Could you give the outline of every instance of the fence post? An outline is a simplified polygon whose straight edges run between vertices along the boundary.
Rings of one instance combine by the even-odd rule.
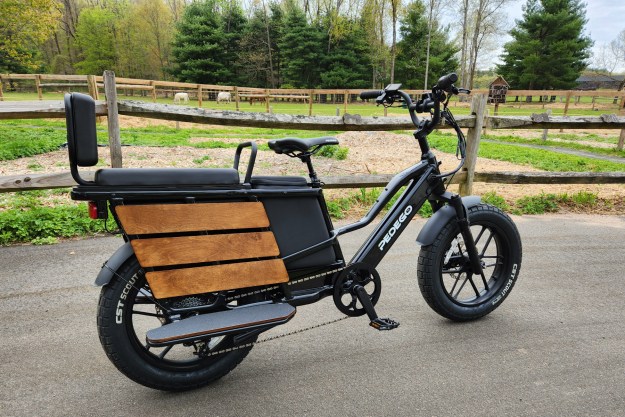
[[[348,96],[349,92],[346,90],[344,94],[344,114],[347,114],[348,100]]]
[[[572,95],[572,91],[567,91],[565,104],[563,116],[567,116],[569,106]],[[560,129],[561,134],[563,130],[564,129]]]
[[[270,113],[270,96],[269,91],[267,88],[265,91],[266,113]]]
[[[155,81],[151,81],[150,84],[152,88],[152,92],[151,93],[152,97],[152,101],[155,102],[157,101],[156,88]]]
[[[314,95],[314,90],[310,90],[309,95],[309,116],[312,116],[312,111]]]
[[[467,173],[465,182],[460,183],[459,193],[464,196],[472,194],[472,188],[476,162],[482,130],[484,123],[484,116],[486,107],[487,97],[485,94],[477,94],[473,96],[471,107],[471,114],[476,116],[474,127],[468,129],[467,136],[467,144],[465,164],[462,170]]]
[[[111,166],[114,168],[122,168],[122,157],[120,137],[120,130],[118,112],[115,76],[114,71],[106,70],[103,75],[108,114],[108,128],[109,144],[111,159]]]
[[[0,76],[0,101],[4,101],[3,90],[3,83],[2,76]]]
[[[38,99],[41,100],[43,99],[42,94],[41,81],[41,77],[38,73],[35,77],[35,82],[38,95]]]
[[[240,99],[239,95],[238,88],[237,86],[234,86],[234,90],[235,106],[236,111],[239,111],[239,105]]]
[[[201,85],[198,85],[198,90],[197,94],[198,98],[198,107],[201,108],[202,106],[202,89],[203,89]]]
[[[549,129],[545,128],[542,133],[542,140],[543,142],[547,140],[548,134],[548,130]],[[552,112],[551,108],[546,111],[547,119],[548,119]]]
[[[618,140],[617,149],[620,151],[622,151],[624,147],[625,141],[625,129],[622,129],[620,133],[619,142]]]
[[[87,75],[87,80],[89,95],[95,100],[99,100],[98,88],[97,87],[96,79],[94,75]]]

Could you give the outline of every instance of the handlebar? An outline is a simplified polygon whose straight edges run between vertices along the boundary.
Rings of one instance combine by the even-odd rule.
[[[402,88],[400,84],[392,84],[388,86],[383,90],[371,90],[360,92],[360,98],[364,100],[369,99],[376,99],[377,104],[385,104],[391,106],[396,100],[400,99],[405,103],[409,111],[409,114],[414,125],[429,133],[440,121],[440,104],[448,98],[446,94],[453,95],[461,93],[469,93],[469,90],[459,89],[453,85],[458,79],[457,73],[450,73],[439,78],[436,85],[432,88],[432,92],[424,94],[421,99],[414,102],[410,96],[398,88]],[[416,113],[430,113],[433,109],[432,120],[420,123]]]
[[[368,91],[364,91],[360,93],[360,98],[364,100],[367,99],[375,99],[384,94],[384,90],[370,90]]]
[[[446,92],[452,92],[453,85],[458,79],[458,77],[456,73],[452,73],[445,75],[440,78],[439,79],[435,87],[434,87]]]
[[[466,140],[461,130],[447,106],[450,96],[462,93],[470,94],[469,90],[455,87],[454,83],[459,79],[456,73],[450,73],[439,78],[436,85],[432,87],[431,92],[423,94],[419,100],[413,101],[409,94],[401,90],[401,84],[390,84],[383,90],[372,90],[360,92],[361,99],[375,99],[377,104],[382,104],[389,107],[395,102],[401,100],[408,109],[411,120],[418,129],[413,133],[419,144],[424,158],[435,162],[436,160],[430,150],[426,137],[439,125],[442,114],[445,119],[454,129],[458,137],[458,151],[462,161],[455,170],[437,175],[438,178],[446,177],[454,174],[463,166],[466,149]],[[430,113],[431,119],[418,120],[417,113]],[[445,109],[441,112],[441,102]]]

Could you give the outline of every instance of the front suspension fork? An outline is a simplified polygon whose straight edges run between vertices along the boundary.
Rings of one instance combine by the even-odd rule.
[[[454,208],[456,215],[458,225],[465,244],[473,273],[480,276],[483,272],[482,264],[480,259],[474,239],[470,230],[470,225],[467,216],[465,208],[459,195],[455,194],[449,199],[449,205]]]

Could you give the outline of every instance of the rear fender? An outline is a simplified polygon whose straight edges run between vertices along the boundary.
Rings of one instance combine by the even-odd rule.
[[[451,219],[455,218],[455,211],[453,207],[446,205],[437,211],[427,222],[421,230],[417,238],[417,243],[422,246],[427,246],[432,244],[440,231]],[[468,196],[466,197],[462,197],[463,204],[466,210],[481,203],[481,198],[478,196]]]
[[[130,242],[126,242],[124,245],[117,249],[117,251],[105,262],[96,279],[95,284],[97,286],[104,286],[108,284],[118,269],[129,259],[134,256],[134,252]]]

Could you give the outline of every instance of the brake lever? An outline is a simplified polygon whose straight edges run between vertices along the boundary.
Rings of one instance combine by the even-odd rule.
[[[465,94],[469,95],[471,92],[471,90],[463,88],[458,88],[456,94]]]

